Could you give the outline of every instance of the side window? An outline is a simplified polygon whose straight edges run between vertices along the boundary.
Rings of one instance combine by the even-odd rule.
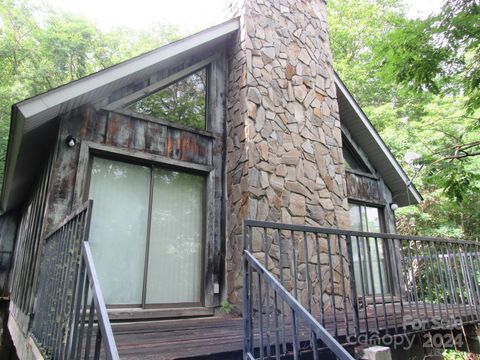
[[[352,230],[367,232],[381,232],[382,230],[380,213],[380,209],[376,207],[369,206],[350,203],[349,206],[349,210],[351,225]]]
[[[357,292],[359,294],[371,296],[380,294],[384,292],[389,292],[387,277],[386,244],[381,240],[375,238],[359,236],[354,236],[352,239],[352,250],[354,273]],[[380,209],[375,207],[368,206],[361,204],[355,204],[349,203],[349,211],[352,230],[366,232],[377,233],[381,232],[381,226]]]
[[[204,68],[145,97],[127,106],[126,109],[135,112],[152,116],[161,120],[164,120],[202,130],[206,130],[206,118],[207,70]]]
[[[371,173],[369,169],[360,156],[355,150],[348,140],[343,136],[343,154],[345,161],[345,168],[360,171],[366,173]]]

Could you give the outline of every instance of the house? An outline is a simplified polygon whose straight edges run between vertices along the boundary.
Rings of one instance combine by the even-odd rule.
[[[395,235],[395,207],[418,203],[422,198],[333,69],[323,0],[248,0],[230,5],[232,20],[14,105],[1,201],[1,248],[13,254],[5,262],[5,293],[9,296],[8,327],[19,358],[149,358],[257,358],[314,357],[331,352],[341,359],[352,359],[344,344],[365,345],[360,339],[374,334],[406,340],[411,333],[441,334],[473,334],[480,317],[479,276],[478,243]],[[227,300],[243,317],[218,315]],[[457,320],[450,328],[443,325],[453,316]],[[443,320],[441,328],[433,327],[437,319]]]

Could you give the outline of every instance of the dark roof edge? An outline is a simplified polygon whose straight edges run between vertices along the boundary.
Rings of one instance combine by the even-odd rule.
[[[95,73],[20,102],[16,104],[20,113],[28,120],[33,119],[39,119],[44,121],[45,116],[52,119],[51,112],[56,110],[59,111],[63,108],[60,105],[84,94],[122,79],[133,73],[146,69],[154,65],[167,59],[203,45],[209,42],[226,36],[234,32],[239,29],[239,19],[235,18],[156,49],[120,63]],[[30,124],[26,123],[26,132],[39,125]]]
[[[7,147],[7,155],[5,159],[3,176],[2,189],[0,196],[0,215],[3,215],[7,210],[7,205],[13,180],[13,176],[8,176],[14,173],[16,163],[21,143],[23,133],[23,129],[25,120],[21,113],[20,115],[15,104],[12,107],[8,142]]]

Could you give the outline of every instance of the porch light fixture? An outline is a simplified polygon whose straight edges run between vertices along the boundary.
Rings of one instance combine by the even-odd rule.
[[[398,204],[394,203],[392,203],[391,202],[390,207],[392,211],[396,211],[399,207]]]
[[[69,137],[68,135],[65,141],[67,145],[67,146],[72,147],[74,147],[76,144],[76,140],[73,136],[69,135]]]

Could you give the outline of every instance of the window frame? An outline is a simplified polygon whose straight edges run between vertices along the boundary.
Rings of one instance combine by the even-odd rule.
[[[374,170],[368,162],[361,153],[359,148],[346,132],[342,128],[342,153],[344,160],[344,166],[345,170],[350,172],[356,174],[373,178],[373,179],[377,179],[377,177]],[[353,169],[347,161],[345,155],[345,150],[349,152],[353,160],[359,164],[363,169]]]
[[[211,86],[215,87],[213,78],[216,72],[215,65],[218,60],[218,55],[213,55],[186,68],[170,75],[141,89],[134,92],[108,104],[100,107],[102,110],[115,112],[149,121],[162,123],[169,126],[203,134],[208,136],[212,131],[211,116],[211,104],[212,100],[210,94],[212,93]],[[134,103],[155,93],[203,69],[205,69],[206,73],[205,104],[205,129],[198,129],[173,122],[166,119],[159,119],[153,116],[136,112],[126,108]]]
[[[123,112],[127,112],[133,116],[142,115],[155,120],[159,121],[164,122],[170,125],[174,124],[186,129],[192,129],[202,131],[208,131],[209,129],[208,119],[209,109],[208,103],[209,95],[208,91],[209,87],[210,67],[211,66],[207,65],[190,73],[180,78],[175,80],[164,86],[159,88],[152,92],[148,92],[142,97],[134,101],[135,102],[128,103],[118,110]],[[188,78],[193,75],[198,73],[202,71],[206,72],[205,73],[205,89],[203,90],[204,106],[203,116],[204,118],[204,128],[191,127],[187,125],[172,121],[167,118],[162,119],[157,117],[150,114],[139,112],[131,109],[130,107],[136,103],[156,94],[156,93],[160,92],[181,81]]]
[[[395,286],[394,279],[395,275],[392,271],[392,264],[391,257],[394,250],[391,248],[391,244],[387,244],[382,240],[382,246],[384,253],[384,257],[383,266],[385,271],[386,279],[384,279],[387,289],[384,289],[384,295],[396,295],[397,290]],[[358,201],[352,199],[348,199],[348,203],[359,207],[366,207],[373,208],[377,209],[379,221],[380,233],[386,233],[385,206],[373,203]],[[372,299],[374,295],[376,298],[381,296],[379,292],[378,294],[365,294],[366,299]],[[361,208],[359,212],[360,216],[360,224],[362,224],[362,219],[363,215],[361,210]],[[360,232],[372,232],[361,229]]]
[[[203,199],[203,209],[201,263],[201,281],[200,302],[191,303],[145,304],[145,297],[146,280],[145,273],[149,267],[145,266],[143,283],[142,304],[109,305],[107,309],[133,309],[146,310],[179,308],[202,308],[211,307],[213,302],[213,294],[208,294],[207,289],[211,286],[210,282],[212,277],[208,272],[207,265],[209,261],[207,251],[208,245],[213,243],[214,223],[212,219],[214,212],[214,204],[211,200],[214,195],[214,185],[215,170],[213,166],[203,165],[184,161],[174,160],[163,156],[137,151],[127,150],[111,146],[84,141],[81,145],[76,184],[83,184],[83,186],[75,186],[74,203],[79,204],[88,200],[91,181],[92,166],[94,157],[100,157],[108,160],[119,161],[152,168],[158,168],[203,176],[204,180]],[[151,226],[151,193],[153,184],[150,180],[149,216],[147,232]],[[149,243],[149,238],[147,238],[147,248]]]

